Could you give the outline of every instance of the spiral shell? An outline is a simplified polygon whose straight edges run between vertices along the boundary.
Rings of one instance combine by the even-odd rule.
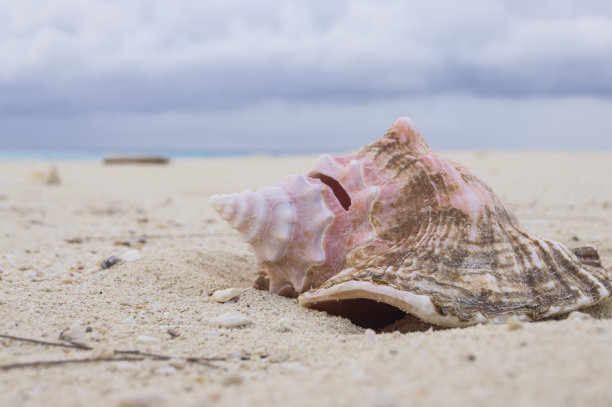
[[[516,218],[489,187],[463,166],[439,156],[429,146],[409,118],[399,118],[382,138],[345,155],[322,155],[307,176],[293,175],[273,187],[211,198],[210,203],[253,248],[259,273],[269,279],[270,292],[299,297],[299,304],[351,318],[354,322],[381,326],[397,317],[397,311],[414,315],[427,322],[445,326],[462,326],[486,322],[500,323],[511,317],[522,320],[534,320],[574,310],[600,302],[610,297],[612,285],[594,246],[570,249],[560,243],[525,232]],[[260,281],[256,286],[265,287]]]

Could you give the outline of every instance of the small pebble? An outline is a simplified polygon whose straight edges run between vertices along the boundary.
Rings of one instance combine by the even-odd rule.
[[[518,319],[514,317],[511,317],[507,319],[506,323],[507,329],[511,331],[523,328],[523,322]]]
[[[60,335],[60,339],[64,340],[75,341],[81,341],[85,334],[85,328],[81,325],[81,321],[76,321],[71,324],[69,328],[63,331]]]
[[[250,360],[251,358],[251,353],[244,349],[239,349],[241,350],[230,350],[227,354],[226,356],[228,360]]]
[[[181,335],[180,330],[179,332],[178,328],[168,328],[167,333],[173,338],[175,338]]]
[[[72,284],[76,282],[76,280],[71,278],[68,278],[60,280],[60,283],[63,284]]]
[[[121,257],[121,258],[126,261],[133,261],[138,260],[142,258],[140,251],[135,249],[125,251]]]
[[[223,378],[222,383],[224,386],[237,385],[242,384],[243,380],[241,376],[237,374],[229,374]]]
[[[186,360],[182,359],[173,359],[175,360],[171,360],[168,362],[170,366],[174,367],[175,369],[180,370],[184,369],[187,365],[188,363]]]
[[[216,291],[211,297],[212,300],[221,303],[225,303],[236,298],[240,295],[241,291],[240,289],[232,287],[233,288],[229,288]]]
[[[275,331],[283,333],[284,332],[288,332],[292,331],[293,327],[293,322],[290,320],[286,318],[282,318],[278,320],[277,325],[273,328]]]
[[[230,350],[227,354],[226,356],[228,360],[250,360],[251,356],[250,352],[249,352],[244,349],[239,349],[241,350]]]
[[[236,360],[240,359],[240,352],[237,350],[229,350],[231,351],[227,352],[226,358],[229,360]]]
[[[140,342],[147,343],[152,343],[159,342],[157,338],[150,336],[144,335],[142,335],[138,337],[138,341]]]
[[[372,337],[376,336],[376,332],[372,329],[369,328],[365,330],[364,333],[366,337]]]
[[[288,361],[290,357],[289,353],[283,352],[275,352],[270,355],[267,359],[270,363],[282,363]]]
[[[252,324],[252,320],[246,316],[238,312],[234,311],[229,311],[210,320],[214,323],[221,327],[228,328],[233,328],[242,326]]]
[[[111,256],[103,260],[100,265],[102,269],[107,269],[121,262],[123,260],[120,258],[115,256]]]
[[[285,332],[290,332],[291,330],[289,327],[283,324],[279,324],[273,328],[276,332],[284,333]]]
[[[372,344],[376,343],[378,339],[375,331],[369,328],[364,331],[365,339],[366,339],[368,343]]]
[[[589,320],[594,318],[590,315],[586,313],[577,311],[574,311],[570,313],[567,319],[570,320]]]
[[[82,237],[76,237],[72,238],[65,239],[64,238],[65,242],[73,244],[80,244],[84,241]]]

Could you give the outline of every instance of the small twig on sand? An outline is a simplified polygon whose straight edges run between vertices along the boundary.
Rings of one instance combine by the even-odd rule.
[[[21,368],[40,367],[48,367],[71,364],[79,364],[88,363],[105,362],[128,361],[141,361],[146,359],[143,357],[139,358],[133,357],[119,357],[117,358],[92,358],[72,359],[68,359],[45,361],[38,361],[8,364],[0,365],[0,370],[8,370]]]
[[[38,361],[19,363],[15,363],[0,365],[0,370],[7,370],[19,368],[38,367],[48,367],[68,364],[79,363],[111,362],[116,361],[140,361],[148,359],[161,361],[174,359],[183,360],[187,362],[198,364],[213,368],[220,368],[209,362],[218,361],[225,361],[227,358],[217,357],[180,357],[153,353],[145,352],[138,350],[114,350],[114,355],[134,355],[132,356],[104,357],[98,358],[67,359],[48,361]],[[44,345],[70,348],[82,350],[93,350],[93,348],[81,343],[62,338],[62,333],[59,338],[69,343],[43,341],[35,339],[0,334],[0,338],[4,338],[14,340]]]
[[[175,357],[171,356],[152,353],[142,352],[138,350],[115,350],[114,353],[117,354],[125,354],[145,356],[153,358],[153,360],[160,360],[179,359],[187,361],[187,362],[199,364],[214,368],[218,368],[219,367],[209,362],[218,361],[225,361],[227,358],[217,357]]]
[[[83,350],[92,350],[92,348],[86,345],[80,343],[67,340],[63,339],[69,343],[55,342],[45,341],[34,339],[14,336],[8,335],[0,334],[0,338],[10,339],[13,340],[22,341],[44,345],[71,348]]]
[[[137,355],[149,357],[155,360],[168,360],[174,358],[171,356],[163,355],[159,354],[144,352],[142,352],[138,350],[115,350],[114,353],[116,354],[120,354]]]
[[[213,368],[218,368],[220,367],[209,362],[213,361],[224,361],[227,359],[218,357],[214,358],[207,358],[192,357],[188,357],[183,359],[188,362],[202,365]]]
[[[85,350],[92,350],[92,348],[82,343],[77,342],[70,339],[64,335],[70,328],[67,328],[62,331],[58,337],[59,340],[66,342],[72,345],[76,348],[77,348]]]

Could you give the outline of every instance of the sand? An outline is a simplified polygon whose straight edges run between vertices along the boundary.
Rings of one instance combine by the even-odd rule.
[[[0,368],[0,406],[269,406],[422,406],[457,405],[496,406],[519,405],[612,406],[612,304],[606,303],[565,319],[522,324],[476,326],[462,329],[378,333],[353,325],[350,321],[298,306],[296,301],[249,288],[254,275],[252,254],[206,203],[210,195],[269,185],[291,173],[304,172],[316,161],[314,157],[257,157],[235,159],[177,160],[165,166],[105,165],[97,162],[1,162],[0,171],[0,334],[64,343],[59,337],[89,346],[92,350],[58,347],[0,338],[0,365],[54,360],[128,358],[143,360],[103,360],[47,366]],[[612,267],[612,153],[450,153],[446,155],[462,162],[492,186],[517,215],[527,229],[574,246],[590,243],[597,246],[608,270]],[[219,326],[214,320],[227,312],[237,312],[250,324],[232,328]],[[210,298],[216,290],[235,287],[241,291],[237,300],[219,304]],[[101,270],[101,262],[112,255],[131,259]],[[115,350],[148,352],[172,357],[163,359],[133,354],[113,354]],[[53,165],[57,168],[60,183],[49,186],[44,182]]]

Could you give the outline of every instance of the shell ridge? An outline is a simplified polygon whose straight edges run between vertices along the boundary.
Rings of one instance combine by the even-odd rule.
[[[362,269],[358,264],[350,264],[346,266],[358,269],[347,276],[340,274],[324,284],[321,288],[326,289],[332,286],[341,284],[347,281],[365,281],[371,284],[388,285],[397,289],[431,296],[434,303],[439,303],[442,308],[455,309],[457,315],[464,319],[470,319],[478,309],[488,321],[500,314],[506,314],[529,313],[531,320],[561,312],[568,312],[585,304],[584,295],[579,292],[575,294],[562,279],[557,280],[562,284],[568,286],[559,296],[571,301],[562,306],[538,304],[520,297],[508,298],[508,293],[504,294],[505,298],[499,297],[497,301],[493,301],[487,304],[480,293],[466,290],[461,287],[437,279],[435,271],[419,275],[419,283],[414,282],[409,286],[398,286],[398,284],[406,284],[409,279],[401,281],[401,276],[424,270],[440,270],[443,266],[432,267],[426,265],[421,261],[415,261],[405,267],[376,266],[374,270],[368,268]],[[533,250],[537,251],[541,258],[543,250],[545,256],[545,260],[550,262],[554,260],[550,254],[551,246],[539,238],[533,238],[527,233],[517,230],[513,233],[509,233],[510,241],[520,240],[522,246],[526,247],[524,255],[516,255],[511,269],[521,266],[530,268],[539,273],[558,273],[564,270],[562,265],[557,265],[550,272],[541,267],[535,268],[532,260]],[[577,266],[573,262],[573,269],[585,274],[588,280],[593,282],[598,289],[598,300],[609,296],[605,285],[582,267]],[[530,291],[535,294],[533,298],[546,298],[546,294],[540,292],[542,287],[534,281]],[[452,305],[457,298],[469,298],[473,298],[472,303],[468,301],[463,303],[463,308]],[[482,270],[499,281],[504,273],[490,274],[491,270]],[[405,253],[412,253],[421,249],[404,246]],[[559,250],[561,256],[568,262],[567,250]],[[438,240],[428,240],[425,246],[433,244],[440,245]],[[531,246],[534,242],[543,246],[535,248]],[[385,279],[385,274],[391,274],[391,278]],[[447,295],[439,295],[446,290]],[[311,295],[317,292],[316,288]],[[402,273],[397,272],[402,269]]]
[[[597,301],[610,297],[611,287],[609,281],[604,279],[600,280],[582,264],[576,255],[565,246],[557,242],[543,238],[534,237],[525,232],[521,232],[540,245],[540,249],[546,252],[550,262],[554,263],[558,267],[549,269],[557,277],[555,281],[565,287],[564,292],[575,294],[571,297],[580,299],[574,291],[580,287],[584,286],[585,280],[590,287],[596,287],[597,293],[590,293],[589,297]],[[558,259],[564,260],[564,265],[557,261],[554,254],[556,254]],[[562,275],[568,278],[563,278],[558,271],[562,270],[566,273]],[[582,289],[586,291],[588,287]],[[581,297],[585,294],[580,293]]]
[[[297,222],[307,226],[299,240],[294,241],[294,253],[293,271],[289,273],[291,283],[297,292],[301,292],[307,272],[312,266],[324,263],[326,258],[322,245],[323,236],[325,231],[333,219],[333,213],[323,204],[323,190],[322,183],[318,182],[311,183],[303,175],[297,175],[288,184],[286,192],[290,195],[291,201],[296,204]]]
[[[367,222],[360,222],[356,224],[350,218],[362,219],[365,214],[366,218],[371,210],[374,201],[379,191],[378,187],[368,187],[363,179],[363,168],[361,163],[350,160],[344,165],[337,160],[332,161],[333,157],[324,155],[319,160],[319,165],[310,174],[314,176],[323,175],[335,179],[347,192],[351,200],[351,204],[348,209],[335,213],[332,221],[325,227],[321,243],[325,251],[335,253],[329,260],[322,263],[311,264],[306,271],[304,280],[305,284],[302,288],[309,289],[320,285],[326,280],[340,271],[337,267],[343,268],[344,261],[338,262],[333,259],[338,257],[345,258],[348,250],[338,245],[336,241],[350,241],[350,245],[362,245],[372,240],[375,236],[372,225]],[[324,190],[324,195],[329,193]],[[336,266],[335,270],[330,267]],[[329,195],[333,195],[330,190]]]

